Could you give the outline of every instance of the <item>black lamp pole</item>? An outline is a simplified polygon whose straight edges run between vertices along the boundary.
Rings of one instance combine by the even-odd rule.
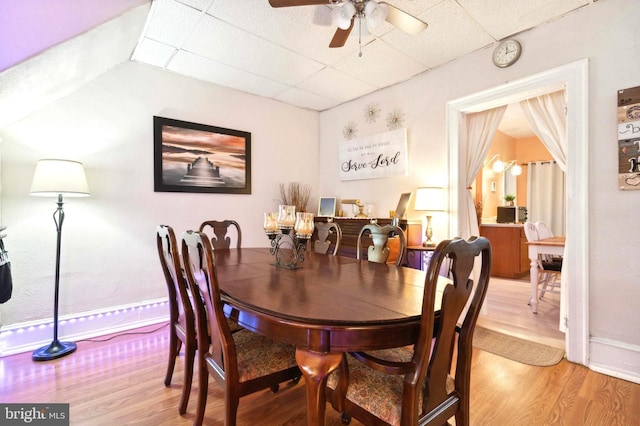
[[[53,218],[56,225],[57,235],[56,263],[55,278],[54,312],[53,333],[53,341],[48,345],[35,350],[32,355],[33,361],[47,361],[62,357],[75,351],[77,347],[75,342],[60,342],[58,339],[58,315],[59,293],[60,269],[61,237],[62,225],[64,220],[63,199],[63,194],[58,194],[57,208],[53,215]]]

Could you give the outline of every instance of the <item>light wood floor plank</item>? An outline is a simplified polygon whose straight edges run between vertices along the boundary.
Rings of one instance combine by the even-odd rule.
[[[29,403],[70,402],[71,425],[191,425],[194,417],[197,385],[195,380],[187,414],[179,416],[177,409],[181,393],[183,357],[178,360],[171,387],[163,384],[168,352],[168,328],[155,326],[139,330],[143,334],[122,334],[110,340],[78,342],[78,350],[69,356],[50,362],[34,363],[29,352],[0,358],[0,401]],[[640,385],[603,375],[564,360],[552,367],[534,367],[514,362],[475,348],[472,362],[471,405],[471,425],[574,425],[640,426]],[[563,342],[562,333],[556,331],[551,311],[533,316],[527,306],[526,283],[492,281],[488,300],[490,315],[482,318],[485,324],[498,326],[522,337],[540,340],[539,334],[550,341]],[[238,425],[306,426],[306,407],[304,381],[296,385],[286,384],[275,394],[265,391],[241,398],[238,416]],[[209,386],[205,425],[223,425],[222,393],[214,381]],[[328,405],[326,415],[328,425],[341,425],[338,415]],[[512,307],[500,307],[500,303],[510,303]],[[508,318],[514,314],[520,316],[516,321]],[[360,426],[354,420],[351,425]]]

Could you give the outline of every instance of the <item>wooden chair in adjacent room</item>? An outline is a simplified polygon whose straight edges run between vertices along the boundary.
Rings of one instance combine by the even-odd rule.
[[[318,238],[314,243],[314,252],[322,254],[327,254],[332,244],[333,246],[332,255],[337,255],[342,239],[342,231],[339,225],[334,222],[316,222],[314,225],[317,231]]]
[[[550,255],[544,254],[538,256],[538,282],[537,284],[540,288],[539,297],[542,298],[546,292],[560,294],[560,274],[562,266],[562,260],[554,258]],[[553,234],[546,224],[539,222],[525,222],[524,227],[525,236],[528,242],[536,241],[540,239],[553,237]],[[528,304],[531,304],[530,299]]]
[[[367,260],[371,262],[380,263],[386,263],[390,260],[390,256],[392,252],[390,245],[394,245],[394,256],[397,251],[397,257],[395,259],[395,265],[401,265],[405,256],[406,246],[406,237],[403,230],[400,227],[391,225],[380,226],[376,224],[368,224],[363,226],[358,235],[357,240],[357,258],[361,259],[363,255],[363,237],[367,235],[371,238],[373,244],[367,248]],[[395,248],[397,244],[397,250]]]
[[[302,377],[295,360],[295,347],[274,341],[266,337],[243,329],[232,334],[224,313],[214,260],[215,254],[205,233],[188,231],[182,234],[182,255],[186,274],[189,285],[198,296],[193,298],[195,307],[197,338],[200,349],[197,356],[199,369],[197,409],[193,425],[202,425],[207,397],[209,375],[213,376],[224,392],[224,425],[235,426],[240,397],[267,388],[277,392],[280,383],[291,379],[296,383]]]
[[[442,241],[436,248],[428,268],[425,282],[420,327],[416,343],[411,346],[367,352],[358,352],[347,355],[338,370],[329,376],[326,389],[327,399],[340,414],[343,423],[348,424],[352,417],[367,425],[445,425],[450,418],[455,416],[455,426],[469,426],[469,396],[473,333],[482,304],[486,295],[491,265],[491,252],[488,240],[483,237],[472,237],[467,241],[460,239]],[[436,290],[439,272],[443,263],[450,261],[449,271],[452,283],[445,286],[441,298]],[[473,281],[472,273],[476,259],[482,264],[477,282]],[[471,302],[460,327],[457,322],[470,298]],[[435,311],[439,303],[441,304],[437,321]]]
[[[179,405],[179,413],[184,414],[187,409],[192,383],[194,360],[197,347],[195,324],[195,317],[181,263],[174,231],[170,226],[160,225],[156,228],[158,252],[168,291],[168,296],[170,315],[170,322],[169,357],[167,371],[165,377],[165,386],[170,386],[176,360],[184,343],[185,359],[182,395]]]
[[[207,234],[210,238],[211,244],[214,249],[227,249],[231,248],[232,234],[235,234],[236,248],[241,248],[242,236],[240,225],[235,220],[224,220],[220,221],[216,220],[209,220],[202,223],[199,228],[199,231]],[[235,231],[230,232],[230,229],[235,229]]]

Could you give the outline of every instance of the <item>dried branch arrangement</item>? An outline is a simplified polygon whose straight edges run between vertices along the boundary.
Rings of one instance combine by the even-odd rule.
[[[295,206],[297,212],[305,212],[310,196],[311,186],[307,184],[303,185],[297,182],[291,182],[287,185],[281,182],[279,186],[282,204]]]

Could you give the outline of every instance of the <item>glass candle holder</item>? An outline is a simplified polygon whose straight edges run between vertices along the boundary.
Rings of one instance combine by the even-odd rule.
[[[314,215],[311,213],[302,212],[298,212],[296,220],[295,229],[297,236],[304,239],[310,238],[313,233],[314,229]]]
[[[288,230],[293,229],[296,221],[295,206],[289,205],[279,205],[279,209],[277,221],[277,224],[280,229]]]
[[[268,235],[272,234],[276,234],[279,230],[277,220],[278,214],[274,212],[268,212],[264,214],[264,230]]]

